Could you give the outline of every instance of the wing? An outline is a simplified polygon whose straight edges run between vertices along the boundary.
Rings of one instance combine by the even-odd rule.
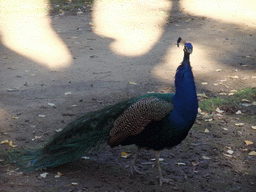
[[[119,144],[123,141],[129,136],[137,135],[143,131],[147,124],[148,125],[150,122],[155,121],[159,121],[163,118],[169,113],[173,110],[173,104],[170,103],[159,99],[154,97],[150,97],[148,98],[144,98],[139,100],[135,103],[133,104],[127,109],[115,120],[114,125],[110,132],[108,142],[109,145],[113,147]]]

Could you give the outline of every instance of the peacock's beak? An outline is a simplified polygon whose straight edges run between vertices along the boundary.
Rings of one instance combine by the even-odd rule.
[[[191,53],[192,55],[193,49],[187,49],[187,51],[190,55]]]
[[[188,53],[188,54],[192,54],[193,50],[192,48],[189,48],[185,46],[184,49],[184,51]]]

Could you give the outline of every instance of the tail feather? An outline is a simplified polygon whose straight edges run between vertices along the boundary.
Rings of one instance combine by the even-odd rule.
[[[110,131],[116,118],[134,101],[132,100],[126,100],[115,105],[107,107],[103,109],[85,114],[85,115],[69,124],[60,132],[56,134],[52,137],[41,147],[37,149],[15,150],[10,151],[0,152],[0,159],[4,161],[5,164],[10,164],[12,163],[17,165],[25,171],[31,171],[41,169],[47,167],[55,167],[59,165],[74,161],[78,159],[83,155],[93,148],[99,147],[103,142],[107,140]]]
[[[43,146],[37,149],[31,149],[11,151],[0,152],[0,159],[3,159],[5,164],[13,163],[21,167],[23,171],[31,171],[41,169],[47,167],[54,167],[77,160],[93,148],[98,148],[103,142],[107,141],[110,132],[113,126],[114,122],[120,115],[126,109],[135,102],[142,98],[149,97],[157,97],[161,99],[167,100],[171,97],[166,94],[150,94],[124,101],[123,101],[111,106],[109,106],[100,110],[87,113],[83,116],[67,125],[61,132],[57,133],[50,138]]]

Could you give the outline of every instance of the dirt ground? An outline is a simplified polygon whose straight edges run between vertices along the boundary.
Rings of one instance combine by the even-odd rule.
[[[174,3],[164,25],[155,27],[162,29],[158,41],[145,52],[138,55],[121,54],[122,50],[114,51],[116,39],[98,34],[93,25],[93,9],[85,9],[77,15],[78,10],[69,11],[64,14],[51,14],[52,26],[67,46],[73,56],[73,64],[62,70],[52,70],[12,51],[0,43],[0,81],[1,85],[0,100],[0,141],[11,140],[19,148],[40,146],[59,129],[86,112],[99,109],[125,99],[151,92],[174,92],[174,77],[176,69],[182,59],[182,49],[175,46],[178,37],[180,36],[194,44],[194,52],[191,56],[191,64],[193,68],[198,94],[205,93],[208,97],[212,97],[237,90],[256,86],[255,66],[256,54],[255,38],[256,34],[256,29],[245,24],[236,24],[206,17],[188,14],[185,10],[181,11],[176,1]],[[132,177],[128,176],[129,164],[136,149],[134,146],[110,148],[106,147],[97,152],[92,150],[87,156],[91,159],[82,159],[76,162],[45,170],[28,173],[22,173],[13,166],[6,166],[0,165],[0,191],[187,191],[256,191],[256,156],[248,154],[256,149],[256,132],[250,126],[255,126],[256,114],[255,106],[242,106],[236,109],[222,108],[224,113],[199,114],[196,122],[187,138],[179,145],[170,150],[163,150],[161,154],[161,163],[164,177],[171,179],[171,183],[160,187],[154,162],[153,152],[143,149],[137,164],[139,170],[144,171],[145,175],[136,174]],[[121,158],[121,151],[132,155],[127,158]],[[0,150],[11,148],[6,144],[1,144]],[[49,173],[45,178],[39,175],[45,172]],[[247,146],[245,140],[255,142]],[[235,114],[239,109],[243,115]],[[245,123],[237,127],[235,123]],[[62,176],[56,178],[58,171]],[[49,103],[56,104],[50,107]]]

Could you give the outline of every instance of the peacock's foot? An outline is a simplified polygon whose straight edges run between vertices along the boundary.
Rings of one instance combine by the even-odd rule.
[[[166,179],[162,177],[159,178],[160,184],[161,187],[163,183],[165,183],[172,184],[173,180],[169,179]]]
[[[130,173],[129,176],[133,176],[134,172],[138,173],[139,174],[145,175],[145,173],[138,170],[135,166],[136,165],[131,165],[130,169]]]

